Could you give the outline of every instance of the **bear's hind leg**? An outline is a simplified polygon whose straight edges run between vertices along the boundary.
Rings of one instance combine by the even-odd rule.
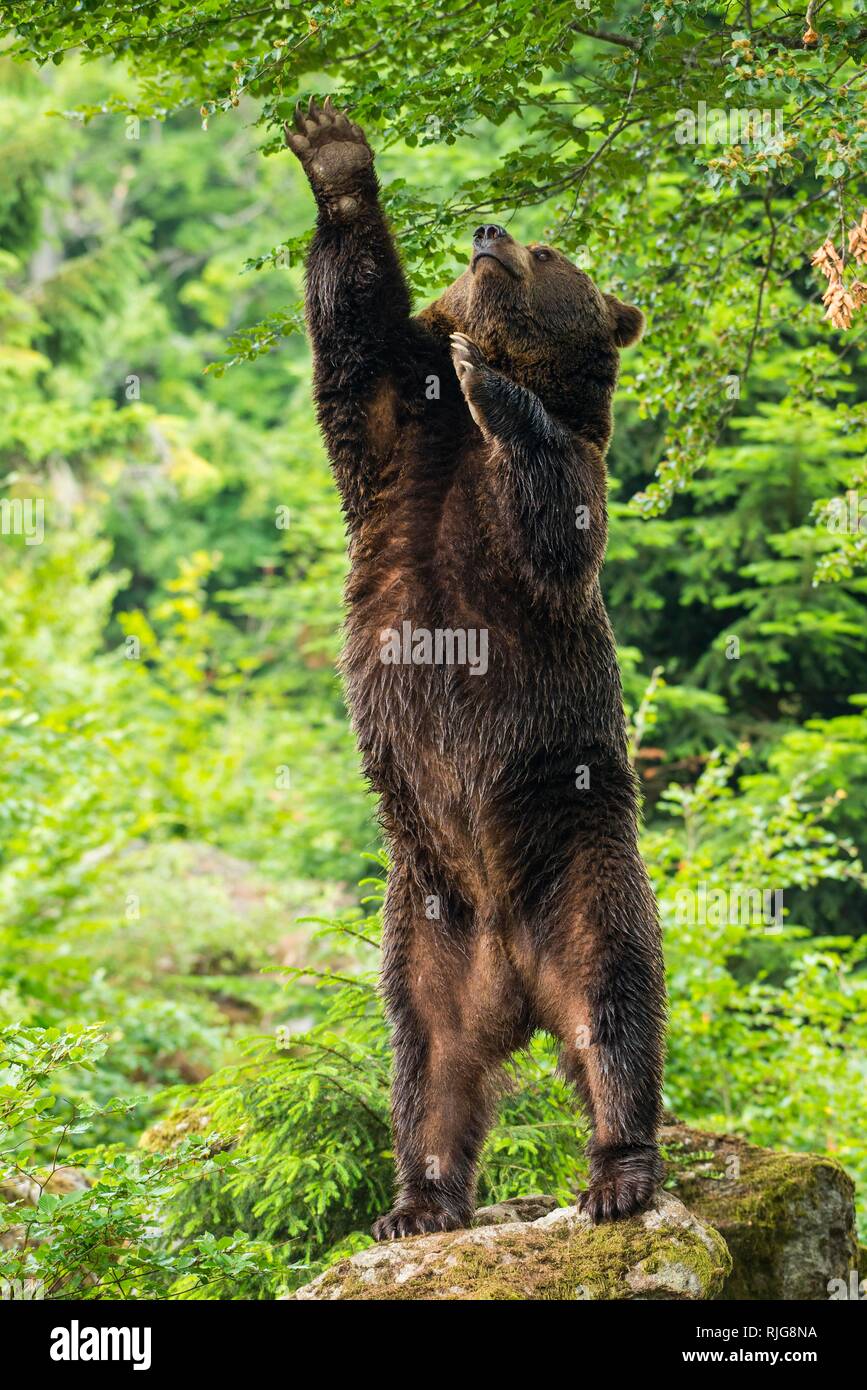
[[[580,1205],[595,1222],[628,1216],[648,1206],[663,1176],[656,1135],[660,1124],[665,1018],[665,992],[661,939],[654,895],[638,850],[633,780],[630,770],[599,757],[590,765],[590,786],[582,791],[550,777],[531,799],[534,820],[519,828],[524,857],[526,917],[534,945],[530,954],[532,1003],[541,1023],[563,1041],[562,1066],[583,1100],[591,1122],[589,1189],[581,1195]]]
[[[393,1032],[392,1118],[399,1192],[392,1210],[374,1223],[373,1234],[378,1241],[467,1226],[474,1208],[476,1163],[490,1120],[501,1061],[527,1037],[526,1009],[497,935],[480,924],[470,904],[454,890],[432,887],[431,880],[406,866],[392,869],[386,898],[383,985]],[[436,900],[439,917],[427,918],[425,905]]]
[[[595,1223],[629,1216],[648,1206],[664,1174],[656,1140],[661,1108],[664,1014],[664,979],[655,901],[637,850],[626,851],[621,846],[599,854],[582,850],[568,890],[568,919],[555,932],[555,992],[564,1002],[571,996],[575,1006],[571,1026],[561,1032],[564,1043],[561,1065],[586,1105],[592,1127],[589,1188],[579,1197],[579,1205]]]

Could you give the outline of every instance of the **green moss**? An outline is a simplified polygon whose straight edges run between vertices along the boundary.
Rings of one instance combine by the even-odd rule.
[[[801,1234],[805,1213],[818,1208],[830,1188],[837,1186],[843,1191],[852,1185],[844,1169],[833,1159],[818,1155],[787,1153],[779,1154],[754,1147],[732,1136],[696,1135],[694,1142],[705,1140],[715,1147],[713,1162],[700,1173],[685,1167],[678,1174],[674,1189],[678,1197],[700,1218],[722,1234],[732,1253],[734,1268],[722,1294],[725,1299],[778,1298],[781,1264],[787,1246]],[[714,1170],[722,1156],[738,1158],[737,1177],[716,1176]]]
[[[231,1148],[237,1140],[237,1136],[216,1133],[211,1117],[205,1110],[193,1107],[181,1109],[155,1123],[142,1134],[139,1141],[141,1146],[153,1152],[168,1153],[186,1140],[194,1140],[207,1143],[207,1154],[216,1153]]]

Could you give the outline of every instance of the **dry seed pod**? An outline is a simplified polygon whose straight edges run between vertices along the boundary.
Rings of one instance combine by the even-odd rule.
[[[828,279],[839,278],[843,271],[843,264],[832,241],[828,238],[813,254],[811,263],[818,268]]]
[[[823,302],[827,305],[826,317],[835,328],[848,329],[851,325],[851,316],[855,306],[853,299],[845,290],[840,282],[830,285],[823,298]]]
[[[850,229],[848,236],[850,254],[861,264],[867,263],[867,211],[863,211],[859,222]]]

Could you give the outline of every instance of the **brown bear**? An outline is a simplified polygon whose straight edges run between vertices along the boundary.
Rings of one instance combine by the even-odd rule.
[[[327,101],[298,111],[285,139],[308,173],[319,217],[307,264],[306,307],[314,354],[316,408],[345,510],[350,557],[344,666],[353,723],[391,854],[385,910],[383,988],[393,1032],[393,1126],[399,1188],[393,1210],[373,1227],[379,1239],[466,1226],[473,1212],[475,1171],[504,1061],[540,1028],[562,1041],[562,1067],[588,1111],[590,1184],[579,1200],[594,1221],[628,1216],[649,1203],[662,1175],[658,1149],[665,999],[660,935],[654,898],[637,846],[637,788],[629,757],[615,645],[599,586],[607,531],[605,461],[619,353],[643,331],[642,313],[597,289],[590,277],[550,245],[521,245],[496,223],[476,228],[468,267],[434,304],[415,317],[395,246],[380,208],[371,151],[361,130]]]

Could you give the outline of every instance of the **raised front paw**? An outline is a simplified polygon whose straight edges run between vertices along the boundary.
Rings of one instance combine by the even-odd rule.
[[[460,1223],[453,1216],[439,1208],[420,1204],[403,1204],[395,1207],[391,1212],[378,1218],[373,1225],[371,1233],[376,1241],[399,1239],[416,1235],[447,1231],[457,1229]]]
[[[468,336],[459,332],[453,332],[450,337],[452,358],[458,378],[462,385],[465,379],[470,379],[473,373],[486,367],[485,360],[480,350]]]
[[[486,378],[490,375],[490,370],[481,352],[474,342],[463,333],[455,332],[450,337],[452,359],[460,386],[473,419],[480,429],[485,430],[482,400]]]
[[[299,103],[295,110],[295,128],[284,126],[286,144],[299,159],[316,193],[327,199],[349,198],[358,187],[360,180],[372,168],[373,154],[360,127],[350,121],[346,114],[336,109],[328,96],[320,108],[312,97],[305,113]]]
[[[656,1145],[623,1146],[596,1149],[591,1160],[591,1178],[589,1188],[578,1196],[578,1208],[589,1216],[594,1224],[627,1218],[644,1210],[650,1205],[665,1172]]]

